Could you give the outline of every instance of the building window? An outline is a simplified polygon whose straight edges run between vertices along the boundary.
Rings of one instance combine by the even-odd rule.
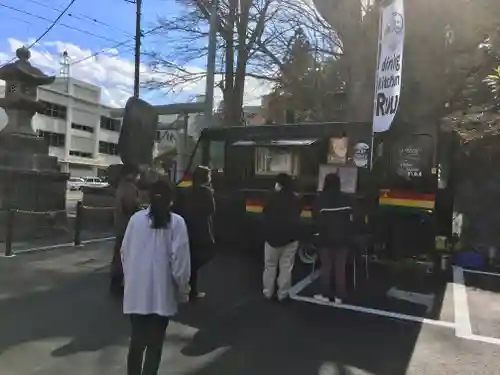
[[[64,147],[65,143],[65,134],[51,132],[38,130],[37,132],[39,136],[44,138],[50,146],[57,147]]]
[[[44,107],[42,111],[40,111],[40,114],[51,117],[65,120],[67,115],[67,109],[65,106],[52,103],[43,101],[38,101],[44,105]]]
[[[110,117],[101,116],[100,121],[100,125],[102,129],[119,132],[121,128],[121,124],[120,120],[116,119],[108,118]]]
[[[101,141],[99,143],[99,153],[103,154],[112,155],[118,155],[118,146],[117,144]]]
[[[94,128],[90,126],[77,124],[76,123],[72,123],[71,125],[72,129],[79,130],[87,132],[92,133],[94,132]]]
[[[92,153],[88,152],[76,151],[71,151],[68,153],[72,156],[74,156],[86,158],[92,158]]]

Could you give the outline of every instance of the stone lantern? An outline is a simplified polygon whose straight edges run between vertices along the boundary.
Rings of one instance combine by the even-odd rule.
[[[3,107],[8,117],[8,125],[1,131],[4,133],[14,133],[30,135],[35,135],[32,128],[31,123],[32,119],[36,112],[43,110],[43,106],[37,100],[37,87],[41,85],[49,84],[55,81],[55,76],[48,76],[37,68],[32,66],[29,61],[30,55],[30,51],[23,47],[16,50],[17,61],[0,67],[0,79],[6,81],[5,90],[5,97],[0,100],[0,107]]]
[[[56,77],[46,75],[39,69],[29,63],[30,53],[28,49],[24,47],[16,51],[17,61],[0,67],[0,78],[6,82],[5,89],[5,97],[0,99],[0,107],[4,108],[8,118],[8,123],[0,132],[0,210],[11,209],[20,209],[40,212],[41,211],[65,210],[65,197],[68,174],[61,173],[57,158],[49,155],[49,147],[46,141],[34,133],[31,122],[34,115],[43,110],[43,105],[37,101],[37,86],[53,83]]]

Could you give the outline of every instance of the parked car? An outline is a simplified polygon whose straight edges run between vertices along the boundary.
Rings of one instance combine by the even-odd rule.
[[[107,187],[109,184],[102,179],[98,177],[83,177],[84,183],[83,182],[83,187]]]
[[[72,191],[77,191],[81,189],[85,182],[83,178],[79,177],[70,177],[67,185],[68,189]]]

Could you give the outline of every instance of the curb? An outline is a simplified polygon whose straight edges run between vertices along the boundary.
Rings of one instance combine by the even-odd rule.
[[[105,237],[86,240],[81,242],[81,245],[75,246],[73,242],[69,243],[65,243],[45,246],[31,248],[14,251],[14,254],[10,256],[0,255],[0,258],[12,258],[19,254],[24,254],[36,252],[40,251],[53,250],[63,248],[67,248],[71,247],[76,248],[83,247],[83,245],[102,242],[113,240],[116,238],[113,236],[111,237]]]

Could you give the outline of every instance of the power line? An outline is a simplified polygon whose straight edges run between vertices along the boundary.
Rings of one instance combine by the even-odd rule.
[[[98,38],[105,40],[109,42],[117,43],[117,41],[85,30],[72,26],[63,23],[59,23],[59,27],[60,26],[76,31]],[[2,7],[21,13],[28,15],[32,17],[44,20],[50,22],[54,22],[54,21],[45,17],[34,14],[2,3],[0,3],[0,7]]]
[[[74,14],[76,13],[68,13],[67,16],[84,21],[90,22],[104,26],[116,31],[122,33],[126,35],[133,36],[132,34],[125,31],[117,28],[113,26],[95,18],[89,16],[82,13]],[[44,3],[37,0],[24,0],[35,4],[36,4],[43,7],[57,11],[61,11],[63,9],[56,7],[52,6]]]
[[[32,23],[24,19],[17,17],[9,15],[4,18],[9,18],[9,20],[17,20],[17,21],[25,23],[29,25],[32,25]]]
[[[28,49],[32,48],[35,44],[39,42],[44,36],[48,34],[57,23],[69,9],[75,2],[77,0],[71,0],[67,6],[63,9],[59,15],[46,30],[46,31],[41,34],[35,41],[28,46]]]
[[[132,41],[134,39],[130,39],[123,42],[117,44],[110,47],[106,47],[84,58],[78,60],[70,64],[72,66],[83,62],[87,60],[97,56],[100,54],[108,52]]]
[[[71,66],[78,64],[92,58],[97,56],[103,53],[105,53],[122,46],[135,40],[135,38],[131,38],[116,44],[110,47],[106,47],[86,57],[71,63]],[[142,36],[144,37],[153,33],[158,30],[162,28],[164,26],[157,26],[143,33]]]

